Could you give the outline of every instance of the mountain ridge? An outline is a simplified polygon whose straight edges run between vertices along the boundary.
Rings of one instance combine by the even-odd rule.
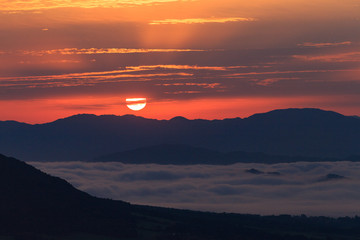
[[[334,115],[345,117],[360,118],[360,116],[354,115],[344,115],[335,111],[319,109],[320,108],[287,108],[285,109],[276,109],[269,111],[261,113],[256,113],[244,118],[238,117],[218,119],[207,119],[199,118],[189,119],[185,117],[181,116],[176,116],[169,119],[162,119],[148,118],[131,114],[120,115],[110,114],[105,114],[99,115],[88,113],[82,113],[71,115],[67,117],[60,118],[49,122],[39,123],[34,123],[34,124],[13,120],[0,120],[0,122],[4,123],[6,122],[11,123],[15,123],[27,125],[41,125],[54,123],[59,121],[75,119],[88,118],[114,118],[122,119],[120,118],[127,119],[140,119],[160,121],[182,120],[194,121],[198,120],[207,121],[212,121],[235,120],[242,120],[255,118],[259,116],[272,115],[275,113],[280,113],[286,111],[308,111],[320,113],[328,113]]]
[[[0,122],[0,152],[29,161],[87,161],[95,157],[119,151],[124,151],[146,146],[164,144],[184,144],[216,151],[230,152],[231,151],[262,152],[267,154],[315,157],[347,157],[351,155],[360,155],[360,119],[329,111],[308,109],[288,109],[276,110],[265,113],[253,115],[247,118],[237,118],[218,120],[207,120],[201,119],[189,120],[179,116],[169,120],[149,119],[132,115],[117,116],[113,115],[106,115],[80,114],[48,123],[35,125]]]

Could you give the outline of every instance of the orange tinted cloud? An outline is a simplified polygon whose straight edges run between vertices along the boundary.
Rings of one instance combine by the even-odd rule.
[[[127,69],[142,70],[154,70],[159,68],[164,69],[168,69],[187,70],[205,70],[224,71],[232,68],[234,67],[215,66],[207,66],[187,65],[146,65],[144,66],[133,66],[127,67]]]
[[[98,72],[80,73],[68,74],[56,75],[40,76],[18,77],[13,77],[9,78],[5,77],[0,78],[0,87],[25,88],[50,88],[63,87],[86,86],[92,86],[101,83],[130,82],[135,82],[152,81],[158,78],[171,77],[175,80],[177,76],[184,77],[194,76],[190,73],[177,72],[171,73],[155,73],[123,74],[128,71],[124,70],[120,70],[118,71]]]
[[[222,85],[220,84],[222,83],[167,83],[163,84],[158,84],[156,85],[167,86],[196,86],[206,88],[215,88]]]
[[[254,80],[255,84],[262,86],[267,86],[271,85],[280,81],[287,80],[297,80],[301,78],[297,78],[293,77],[291,78],[268,78],[260,80]]]
[[[340,70],[332,69],[327,69],[325,70],[299,70],[281,71],[263,72],[253,72],[235,73],[225,75],[225,77],[241,77],[251,75],[270,75],[287,74],[292,74],[311,73],[320,73],[335,72],[350,71],[341,69]],[[285,78],[288,79],[290,78]],[[283,77],[282,79],[284,79]]]
[[[337,46],[350,45],[353,43],[350,41],[345,41],[343,42],[327,43],[317,43],[307,42],[300,44],[298,44],[298,46],[313,47],[328,47]]]
[[[144,48],[140,49],[122,48],[69,48],[66,48],[62,49],[43,50],[33,51],[27,51],[29,50],[21,51],[17,52],[24,55],[40,56],[57,54],[66,55],[77,55],[102,54],[120,54],[143,53],[160,53],[183,52],[199,52],[204,51],[206,50],[196,49],[148,49]]]
[[[234,18],[199,18],[179,19],[171,19],[159,20],[155,20],[149,23],[151,25],[170,24],[195,24],[214,23],[219,23],[238,22],[249,22],[256,21],[256,19],[254,18],[241,18],[238,17]]]
[[[173,65],[143,65],[139,66],[129,66],[122,69],[109,71],[87,72],[53,75],[14,77],[0,77],[0,87],[25,88],[45,88],[79,86],[92,86],[101,83],[132,82],[155,81],[162,81],[175,80],[181,77],[185,77],[189,82],[197,71],[209,71],[226,72],[237,68],[234,66],[227,67],[221,66],[174,65]],[[201,86],[205,88],[214,88],[220,84],[218,83],[193,83],[178,83],[184,86]],[[63,60],[54,60],[53,63],[77,63],[77,61]],[[157,84],[164,86],[171,86],[164,84]],[[176,87],[176,83],[172,85]],[[218,75],[212,77],[218,77]]]
[[[305,61],[312,61],[331,62],[360,62],[360,51],[350,51],[352,52],[339,53],[335,54],[309,55],[293,55],[293,58]]]
[[[35,10],[61,8],[99,8],[97,7],[105,8],[124,7],[129,6],[150,5],[173,2],[177,2],[180,0],[50,0],[52,1],[46,0],[30,0],[26,1],[12,0],[10,1],[2,1],[0,4],[0,10],[4,11]],[[187,1],[183,0],[181,1]]]
[[[197,94],[202,92],[200,91],[175,91],[171,92],[165,92],[163,93],[173,95],[184,94]]]

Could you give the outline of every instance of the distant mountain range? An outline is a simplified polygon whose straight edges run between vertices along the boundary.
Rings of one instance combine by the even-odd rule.
[[[218,151],[210,150],[204,148],[194,147],[187,145],[165,144],[160,144],[162,145],[151,146],[115,153],[97,157],[91,160],[93,162],[121,162],[127,164],[160,164],[165,165],[169,164],[178,165],[206,164],[217,165],[226,165],[238,163],[264,163],[273,164],[277,163],[306,162],[324,162],[345,161],[360,162],[360,156],[352,156],[344,158],[318,157],[295,156],[277,155],[272,155],[263,153],[236,151],[235,152],[223,153]]]
[[[212,151],[227,152],[241,151],[246,152],[261,152],[267,154],[315,157],[347,157],[353,155],[360,155],[360,119],[352,116],[344,116],[334,112],[315,109],[283,109],[255,115],[243,119],[239,118],[219,120],[189,120],[181,117],[177,117],[170,120],[160,120],[148,119],[131,115],[119,116],[108,115],[100,116],[83,114],[74,116],[49,123],[32,125],[13,121],[0,121],[0,152],[28,161],[87,161],[95,157],[149,146],[165,144],[185,144],[190,146],[208,149]]]
[[[241,239],[258,240],[262,239],[275,240],[300,240],[341,239],[352,240],[359,239],[360,219],[347,217],[337,219],[324,217],[313,217],[284,215],[276,216],[267,216],[236,214],[220,214],[135,205],[123,202],[96,198],[76,189],[64,180],[48,175],[21,161],[0,155],[0,239],[13,240],[106,240],[190,240],[228,240]],[[341,178],[341,176],[334,175],[327,178]]]

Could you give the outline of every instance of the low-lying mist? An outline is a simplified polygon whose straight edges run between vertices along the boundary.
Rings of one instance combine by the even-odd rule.
[[[30,164],[52,175],[64,178],[76,187],[95,196],[127,201],[135,204],[139,204],[207,211],[245,213],[269,215],[270,214],[299,214],[333,216],[349,216],[360,215],[360,163],[346,162],[305,163],[305,162],[277,164],[270,165],[264,164],[237,164],[226,166],[200,165],[183,166],[150,164],[134,165],[118,163],[52,162],[31,162]]]

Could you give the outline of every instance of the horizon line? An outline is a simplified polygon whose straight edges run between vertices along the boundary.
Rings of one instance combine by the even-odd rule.
[[[112,114],[100,114],[100,115],[92,113],[79,113],[71,115],[65,117],[61,117],[50,121],[38,122],[31,123],[23,121],[13,120],[15,119],[0,120],[0,122],[16,122],[31,125],[37,125],[53,123],[54,122],[71,118],[77,116],[85,115],[99,117],[108,116],[121,117],[125,117],[129,116],[137,118],[148,119],[148,120],[169,121],[178,118],[182,118],[191,121],[197,120],[212,121],[219,121],[229,119],[246,119],[259,114],[264,114],[276,111],[289,110],[319,110],[325,112],[331,112],[339,114],[346,117],[356,117],[360,118],[360,116],[358,115],[345,115],[336,111],[331,110],[327,110],[320,108],[311,108],[307,107],[301,108],[296,107],[292,108],[281,108],[275,109],[277,108],[267,111],[263,112],[259,112],[251,114],[245,117],[235,117],[213,118],[207,118],[209,119],[201,118],[188,118],[180,115],[176,115],[172,117],[166,118],[155,118],[140,116],[141,115],[129,114],[120,115]]]

